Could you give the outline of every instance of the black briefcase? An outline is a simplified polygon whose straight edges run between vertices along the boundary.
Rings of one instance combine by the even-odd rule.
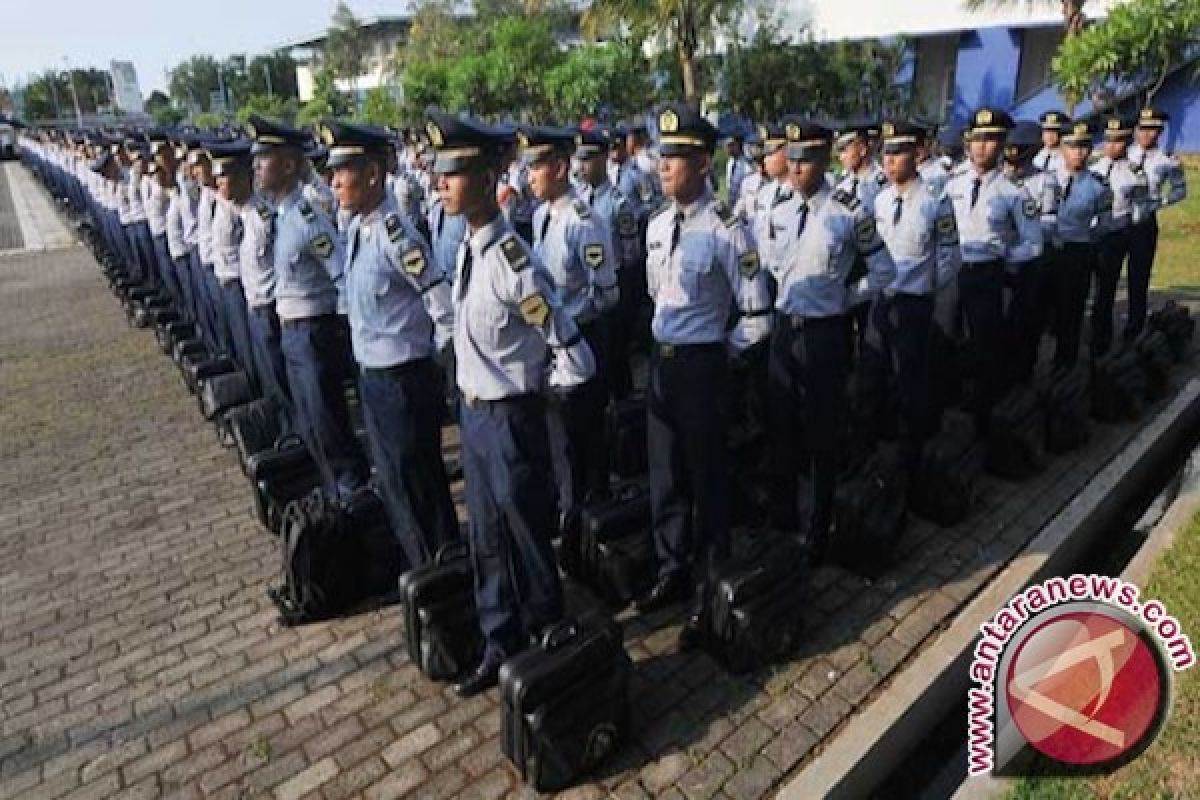
[[[249,461],[251,457],[261,452],[274,448],[281,435],[278,405],[270,398],[261,398],[233,409],[226,413],[226,421],[234,440],[243,472],[250,477]]]
[[[204,383],[201,392],[201,408],[205,418],[215,422],[229,409],[255,400],[248,377],[241,369],[231,372],[215,376]]]
[[[1162,332],[1166,336],[1175,361],[1181,361],[1187,356],[1194,335],[1195,323],[1188,308],[1170,300],[1160,309],[1149,315],[1148,327]]]
[[[1010,480],[1023,480],[1039,472],[1045,466],[1045,415],[1035,392],[1027,387],[1017,385],[992,409],[987,440],[987,469],[997,476]]]
[[[1166,396],[1169,384],[1169,375],[1174,358],[1171,347],[1165,334],[1159,330],[1149,329],[1142,333],[1133,345],[1137,351],[1141,365],[1146,377],[1146,397],[1149,402],[1154,402]]]
[[[404,609],[406,645],[410,659],[427,678],[440,681],[452,680],[474,668],[482,656],[484,643],[477,616],[474,598],[474,576],[466,542],[442,545],[431,563],[412,568],[399,577],[398,589]]]
[[[194,354],[183,356],[180,363],[185,382],[193,393],[199,390],[203,384],[215,376],[229,374],[237,369],[236,364],[229,358],[225,356],[214,357],[205,350]]]
[[[909,477],[904,469],[898,450],[893,446],[879,446],[864,463],[837,486],[835,493],[832,537],[830,543],[830,555],[833,560],[854,571],[869,576],[878,574],[890,565],[894,550],[903,533],[907,518],[907,494]]]
[[[172,358],[176,365],[182,367],[184,356],[194,356],[203,354],[207,357],[211,357],[205,344],[202,340],[194,335],[195,332],[193,327],[192,335],[187,338],[178,339],[174,342],[172,350]]]
[[[628,731],[628,684],[633,664],[624,649],[621,627],[612,620],[590,615],[577,622],[565,622],[546,631],[539,645],[510,659],[500,668],[499,683],[502,705],[502,749],[527,784],[540,793],[567,788],[617,750]]]
[[[177,343],[186,340],[195,338],[195,327],[190,323],[177,319],[177,320],[156,326],[156,336],[160,349],[165,355],[172,356]]]
[[[276,534],[280,532],[284,511],[288,503],[306,494],[322,484],[319,468],[309,452],[296,436],[286,438],[278,446],[255,454],[247,460],[246,469],[253,488],[253,498],[256,518],[269,531]]]
[[[1124,346],[1103,356],[1094,363],[1091,383],[1092,397],[1092,415],[1098,420],[1105,422],[1133,421],[1139,418],[1143,412],[1146,392],[1146,374],[1141,365],[1141,360],[1135,348]]]
[[[630,482],[616,486],[610,499],[585,506],[581,513],[577,562],[573,567],[568,558],[563,558],[565,571],[593,590],[606,604],[617,609],[624,608],[655,581],[656,559],[651,529],[651,513],[649,489],[643,482]]]
[[[647,414],[646,399],[644,395],[636,395],[614,403],[607,410],[608,445],[610,454],[610,471],[622,479],[633,479],[645,476],[648,471],[647,426]]]
[[[1043,394],[1046,423],[1046,449],[1053,453],[1063,453],[1076,449],[1086,443],[1090,436],[1090,408],[1091,402],[1089,389],[1090,377],[1088,368],[1081,364],[1069,369],[1057,369],[1052,373]]]
[[[708,631],[705,640],[707,650],[732,673],[739,674],[756,669],[789,657],[799,644],[802,627],[803,596],[807,580],[806,554],[802,545],[789,534],[760,534],[747,553],[731,560],[715,574],[708,600]]]
[[[926,442],[918,471],[913,477],[909,501],[912,512],[943,527],[951,527],[966,519],[977,495],[977,484],[983,470],[984,458],[983,449],[975,441],[973,420],[964,413],[948,412],[944,418],[942,430]]]

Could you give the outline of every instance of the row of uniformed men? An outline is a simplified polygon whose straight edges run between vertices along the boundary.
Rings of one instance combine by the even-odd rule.
[[[916,154],[924,136],[916,126],[893,123],[884,129],[885,168],[891,185],[879,194],[873,215],[851,191],[831,187],[825,178],[834,132],[801,119],[765,129],[764,146],[787,165],[787,175],[775,174],[769,213],[793,203],[794,217],[773,213],[754,221],[758,241],[730,214],[716,206],[708,182],[716,131],[696,113],[680,105],[660,115],[659,178],[668,201],[651,220],[646,240],[648,290],[654,302],[649,438],[655,535],[660,561],[660,581],[640,605],[647,610],[684,597],[692,600],[685,641],[700,630],[704,577],[725,552],[727,480],[722,410],[711,394],[724,383],[728,349],[744,353],[764,341],[771,328],[771,294],[775,297],[774,371],[805,391],[806,448],[817,487],[809,533],[817,543],[827,534],[851,343],[849,310],[874,297],[884,298],[871,320],[897,351],[909,420],[920,418],[928,336],[938,293],[957,280],[974,345],[985,352],[987,328],[1007,263],[1033,262],[1041,248],[1040,211],[1023,188],[995,170],[1008,123],[1002,114],[984,108],[975,115],[971,133],[972,169],[950,181],[946,195],[921,185]],[[439,197],[447,213],[462,214],[470,231],[457,260],[454,299],[459,321],[453,333],[463,400],[463,445],[479,608],[489,646],[479,670],[462,687],[467,693],[491,682],[500,660],[562,606],[547,540],[557,526],[545,484],[551,458],[541,398],[548,385],[583,411],[562,416],[596,427],[594,400],[585,399],[602,345],[585,346],[590,313],[601,317],[615,295],[607,239],[569,187],[570,132],[548,129],[527,130],[522,144],[531,182],[546,204],[533,229],[533,253],[497,215],[497,189],[509,135],[479,123],[433,115],[429,127]],[[331,126],[331,165],[340,206],[357,214],[350,228],[345,274],[371,274],[359,265],[360,241],[376,241],[382,274],[371,285],[377,299],[408,291],[412,317],[423,307],[425,352],[432,352],[436,319],[447,319],[433,299],[444,276],[431,272],[424,244],[380,190],[386,170],[368,156],[386,149],[367,132],[345,127],[343,148]],[[555,220],[565,229],[580,229],[572,244],[544,247]],[[794,497],[797,449],[781,448],[786,463]],[[928,434],[928,420],[908,424],[913,442]],[[850,280],[857,255],[868,261],[866,273]],[[412,418],[405,390],[395,414]],[[562,439],[570,446],[587,438],[574,429]],[[354,195],[357,173],[361,187],[378,205]],[[424,456],[409,449],[406,467]],[[738,309],[736,325],[728,327],[730,307]],[[319,233],[308,241],[319,256]],[[548,345],[553,369],[545,372]],[[392,366],[423,360],[415,355]]]

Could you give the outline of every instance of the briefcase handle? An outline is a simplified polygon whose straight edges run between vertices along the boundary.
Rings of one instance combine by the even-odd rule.
[[[274,442],[274,450],[281,451],[290,445],[303,446],[303,441],[299,434],[294,432],[282,435]]]
[[[579,631],[576,620],[567,619],[547,627],[543,632],[541,643],[541,647],[544,651],[551,652],[563,646],[576,637]]]
[[[438,566],[443,566],[452,559],[466,558],[469,554],[468,543],[464,540],[446,543],[439,547],[435,555],[435,564]]]

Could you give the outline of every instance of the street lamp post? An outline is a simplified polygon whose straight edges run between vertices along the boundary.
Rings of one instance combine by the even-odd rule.
[[[64,56],[63,60],[67,68],[67,75],[72,96],[77,125],[78,129],[83,127],[83,120],[77,92],[72,71],[69,64],[68,58]]]

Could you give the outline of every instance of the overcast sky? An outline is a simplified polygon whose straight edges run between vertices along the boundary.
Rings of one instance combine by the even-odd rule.
[[[53,67],[63,69],[65,56],[73,66],[107,68],[110,60],[133,60],[144,96],[165,85],[164,70],[197,53],[209,53],[222,58],[233,53],[259,54],[284,43],[322,32],[328,25],[337,0],[114,0],[105,4],[75,0],[0,0],[0,82],[8,86],[25,81],[29,75]],[[994,24],[1003,17],[994,13],[971,15],[962,10],[962,0],[779,0],[768,5],[797,8],[809,6],[816,33],[831,38],[886,35],[899,32],[919,32]],[[350,6],[359,17],[401,13],[407,6],[405,0],[348,0]],[[1053,20],[1059,18],[1059,2],[1047,0],[1031,18]],[[1093,0],[1087,8],[1105,9],[1113,0]]]

